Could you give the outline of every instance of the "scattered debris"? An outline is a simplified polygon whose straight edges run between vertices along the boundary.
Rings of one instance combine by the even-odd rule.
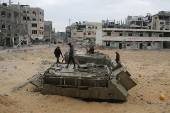
[[[151,101],[147,101],[148,104],[151,104]]]
[[[17,66],[14,66],[15,69],[17,69]]]
[[[46,96],[43,98],[46,99]]]
[[[4,94],[4,96],[9,96],[6,94]]]
[[[51,61],[43,60],[42,59],[42,63],[43,65],[52,64],[52,62]]]

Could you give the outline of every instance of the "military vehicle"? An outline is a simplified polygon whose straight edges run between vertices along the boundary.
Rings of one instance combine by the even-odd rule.
[[[84,52],[76,51],[75,54],[74,58],[77,65],[75,69],[73,69],[73,64],[66,68],[69,56],[69,52],[66,52],[64,56],[65,56],[65,63],[54,63],[50,68],[46,70],[44,74],[41,76],[42,78],[41,84],[37,82],[37,78],[32,80],[31,83],[37,86],[42,86],[42,93],[45,94],[60,95],[64,96],[81,98],[90,99],[105,99],[122,100],[126,100],[128,95],[128,90],[137,85],[136,84],[132,79],[131,80],[130,74],[126,69],[121,63],[116,63],[110,59],[108,55],[102,53],[96,52],[94,54],[90,54],[86,52]]]

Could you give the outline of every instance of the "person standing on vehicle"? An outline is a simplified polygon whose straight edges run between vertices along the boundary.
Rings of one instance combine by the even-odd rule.
[[[116,52],[116,60],[115,58],[117,64],[118,62],[119,64],[120,58],[120,56],[118,52]]]
[[[74,47],[71,43],[68,43],[69,48],[70,46],[69,57],[68,63],[66,67],[67,69],[68,67],[68,66],[71,60],[72,60],[72,61],[74,65],[74,69],[75,67],[74,54],[75,54]]]
[[[59,46],[58,45],[54,52],[55,56],[57,59],[57,63],[59,63],[59,61],[60,53],[62,55],[62,53]],[[62,56],[62,57],[63,57],[64,56]]]
[[[90,55],[91,54],[94,54],[94,47],[92,45],[89,50]]]

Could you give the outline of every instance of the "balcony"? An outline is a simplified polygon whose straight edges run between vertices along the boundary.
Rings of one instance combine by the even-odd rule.
[[[83,32],[83,30],[78,30],[75,32]]]
[[[86,39],[88,37],[96,37],[96,35],[86,35]]]
[[[96,31],[96,29],[94,28],[87,28],[86,31]]]
[[[144,27],[141,25],[137,25],[134,24],[130,25],[130,27]]]

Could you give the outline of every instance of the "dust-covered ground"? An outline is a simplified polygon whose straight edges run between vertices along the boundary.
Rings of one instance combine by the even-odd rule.
[[[64,112],[71,113],[142,113],[140,112],[149,113],[170,113],[170,50],[165,50],[159,51],[155,50],[151,51],[147,50],[111,50],[103,49],[104,50],[97,49],[94,50],[104,53],[109,54],[110,58],[114,60],[116,55],[115,56],[115,51],[118,51],[120,54],[121,63],[125,66],[137,83],[137,85],[129,91],[129,95],[126,102],[121,103],[99,102],[94,101],[90,102],[84,101],[80,99],[67,97],[58,95],[43,95],[39,92],[33,92],[35,87],[31,84],[27,84],[18,90],[14,90],[19,86],[21,86],[29,81],[29,77],[30,78],[39,72],[43,72],[44,71],[51,66],[52,63],[56,61],[56,59],[53,54],[55,47],[50,47],[50,48],[46,45],[39,47],[34,47],[26,49],[15,50],[12,52],[0,51],[0,113],[66,113]],[[69,48],[67,45],[65,46],[60,46],[63,53],[65,53]],[[164,101],[159,99],[160,94],[166,95]],[[49,61],[45,66],[41,63],[45,60]],[[85,51],[85,49],[74,48],[77,50],[81,50]],[[62,59],[60,56],[60,62]]]

